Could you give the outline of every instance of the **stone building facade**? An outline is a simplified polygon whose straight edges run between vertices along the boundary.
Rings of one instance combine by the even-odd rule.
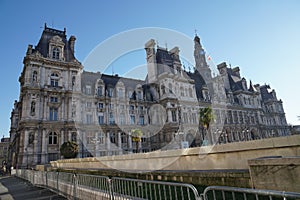
[[[143,152],[183,148],[205,145],[210,145],[229,142],[238,142],[263,138],[290,135],[281,101],[277,99],[275,91],[271,90],[269,86],[249,83],[241,76],[239,67],[232,68],[223,63],[218,65],[219,74],[213,77],[198,35],[194,39],[195,70],[191,72],[185,71],[181,63],[178,46],[170,50],[156,45],[154,40],[149,40],[145,45],[148,73],[145,80],[140,80],[93,72],[84,71],[81,63],[75,58],[74,51],[76,38],[72,36],[67,40],[66,30],[62,31],[50,28],[45,25],[41,38],[36,46],[29,45],[23,61],[24,67],[19,79],[20,85],[20,95],[19,100],[15,101],[11,116],[11,128],[10,132],[11,144],[10,162],[16,167],[32,167],[38,164],[45,164],[53,160],[61,159],[60,146],[67,141],[76,141],[79,145],[79,152],[78,157],[103,156],[126,154],[138,151]],[[208,131],[199,126],[199,108],[209,107],[213,107],[214,118]],[[132,142],[132,129],[140,129],[143,134],[139,142]]]

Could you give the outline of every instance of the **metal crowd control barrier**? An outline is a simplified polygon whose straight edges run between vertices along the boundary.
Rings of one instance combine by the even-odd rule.
[[[155,200],[216,200],[220,199],[225,200],[254,200],[265,199],[274,200],[281,199],[285,200],[290,199],[300,199],[300,193],[274,191],[272,190],[261,190],[244,188],[240,188],[220,186],[208,186],[200,196],[195,187],[190,184],[170,182],[156,181],[140,180],[136,179],[120,178],[115,177],[111,178],[104,176],[100,176],[81,174],[75,174],[62,172],[25,170],[26,169],[17,169],[15,175],[30,182],[34,185],[47,188],[70,199],[86,199],[90,200],[94,199],[113,200],[142,200],[146,199]]]
[[[140,180],[136,179],[120,178],[112,177],[112,186],[113,196],[123,199],[131,199],[132,197],[140,199],[159,199],[169,200],[173,199],[176,200],[180,199],[185,200],[196,200],[200,199],[197,189],[193,185],[189,184],[171,182],[155,181]]]
[[[281,199],[285,200],[292,199],[300,199],[300,193],[286,192],[270,190],[264,190],[245,188],[228,187],[224,186],[210,186],[206,188],[201,196],[203,200],[217,200],[221,199],[223,200],[227,199],[234,200],[252,200],[267,199],[271,200],[276,199]]]

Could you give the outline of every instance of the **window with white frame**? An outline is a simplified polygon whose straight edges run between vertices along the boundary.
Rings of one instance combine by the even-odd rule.
[[[58,87],[59,85],[59,75],[56,73],[52,73],[50,77],[50,83],[51,87]]]
[[[57,144],[58,140],[57,141],[58,138],[56,132],[50,132],[49,135],[48,140],[48,144]]]
[[[54,47],[52,51],[52,57],[53,59],[57,59],[57,61],[60,57],[60,48],[56,47]]]
[[[49,120],[52,121],[57,121],[58,119],[58,108],[50,107],[49,112]]]
[[[91,95],[91,86],[90,85],[86,85],[86,93],[87,95]]]
[[[92,124],[92,115],[91,114],[87,114],[86,116],[86,120],[87,124]]]

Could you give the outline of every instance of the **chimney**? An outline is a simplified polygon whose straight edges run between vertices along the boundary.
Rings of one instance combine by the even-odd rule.
[[[74,55],[74,50],[76,37],[75,36],[71,36],[69,39],[69,45],[72,52]]]
[[[233,72],[235,76],[239,76],[237,77],[241,78],[240,75],[240,68],[238,67],[236,67],[232,69]]]

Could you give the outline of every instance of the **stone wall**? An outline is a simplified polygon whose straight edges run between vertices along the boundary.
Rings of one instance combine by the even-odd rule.
[[[61,160],[50,162],[53,169],[92,170],[96,171],[111,170],[118,171],[121,173],[148,173],[160,170],[159,173],[166,172],[170,172],[180,173],[180,170],[185,171],[197,170],[201,175],[202,171],[218,172],[226,172],[226,170],[236,171],[243,170],[248,170],[248,160],[249,160],[261,157],[280,156],[286,157],[293,156],[300,156],[300,135],[294,135],[292,136],[282,137],[259,140],[255,140],[244,142],[231,143],[219,145],[166,151],[158,151],[147,153],[122,155],[116,156],[92,158],[82,158],[65,160]],[[227,172],[224,176],[219,174],[210,174],[209,177],[214,177],[220,181],[213,181],[210,185],[220,185],[243,186],[250,185],[250,177],[246,175],[241,178],[237,178],[241,175],[232,175],[233,179],[225,178],[230,176]],[[197,181],[202,179],[196,176],[203,176],[190,173],[188,178],[184,178],[184,183],[187,180],[192,180],[193,184],[202,184],[202,181]],[[181,180],[181,178],[173,178],[181,176],[168,174],[166,179]],[[238,180],[235,185],[230,184],[235,180]],[[240,180],[245,183],[241,184],[238,183]],[[165,179],[163,175],[161,180]]]
[[[294,135],[292,136],[282,137],[259,140],[254,140],[245,142],[229,143],[220,145],[183,149],[164,151],[158,151],[146,153],[101,157],[83,158],[53,161],[51,162],[51,166],[55,168],[86,169],[114,169],[124,171],[143,171],[141,172],[160,170],[207,170],[248,169],[248,160],[260,157],[273,156],[300,156],[300,135]]]
[[[295,192],[300,192],[300,157],[274,157],[272,158],[263,158],[250,160],[248,161],[250,169],[251,178],[252,186],[257,189],[266,189],[286,191]]]

